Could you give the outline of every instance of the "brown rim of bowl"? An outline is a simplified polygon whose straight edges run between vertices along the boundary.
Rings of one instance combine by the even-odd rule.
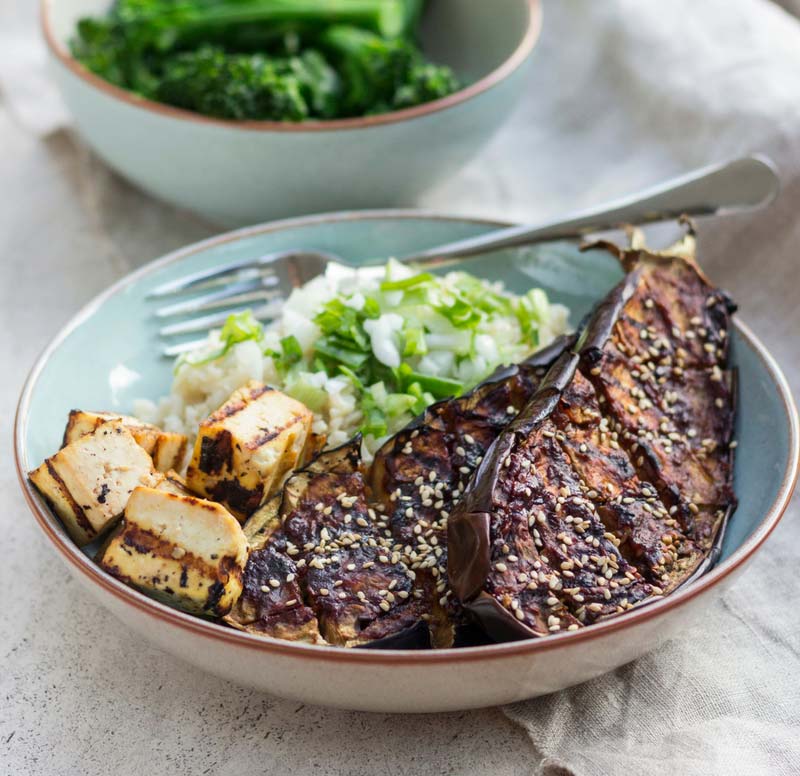
[[[328,662],[353,662],[373,665],[428,664],[500,659],[516,655],[530,655],[598,638],[666,613],[707,591],[744,564],[764,542],[779,522],[789,503],[800,469],[800,435],[797,411],[786,380],[775,360],[747,326],[737,320],[734,325],[763,363],[782,401],[789,431],[789,457],[777,496],[753,532],[731,556],[694,583],[644,607],[577,631],[549,636],[544,639],[512,642],[476,647],[422,651],[383,650],[372,651],[300,644],[256,636],[194,617],[155,601],[102,572],[69,538],[43,503],[27,479],[27,464],[24,446],[30,398],[45,363],[66,337],[93,314],[100,305],[142,278],[188,256],[231,241],[299,226],[355,220],[404,219],[427,219],[463,222],[500,228],[510,224],[486,219],[468,218],[411,210],[372,210],[343,212],[287,219],[228,232],[175,251],[142,267],[122,278],[83,307],[59,332],[37,359],[25,382],[16,412],[14,434],[16,470],[25,498],[41,529],[67,562],[110,593],[148,616],[204,637],[259,651]]]
[[[521,66],[531,53],[540,35],[542,18],[541,0],[526,0],[529,9],[528,24],[522,39],[508,58],[497,68],[475,82],[446,97],[414,107],[373,116],[292,123],[288,122],[218,119],[149,100],[112,84],[92,73],[77,61],[57,38],[53,32],[50,20],[50,6],[56,0],[41,0],[40,8],[42,32],[48,49],[68,70],[88,84],[111,97],[133,106],[170,118],[238,130],[282,132],[320,132],[351,129],[360,129],[396,123],[429,115],[461,104],[499,84]]]

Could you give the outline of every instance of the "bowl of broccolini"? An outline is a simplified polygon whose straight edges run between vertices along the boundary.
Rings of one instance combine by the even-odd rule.
[[[259,0],[42,0],[43,26],[57,81],[81,135],[97,154],[132,182],[160,198],[229,225],[334,209],[410,205],[429,185],[454,172],[481,148],[510,112],[524,85],[524,71],[538,36],[541,14],[538,0]]]

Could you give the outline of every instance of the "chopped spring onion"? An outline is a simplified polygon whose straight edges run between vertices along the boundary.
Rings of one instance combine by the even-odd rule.
[[[392,260],[383,268],[351,269],[331,264],[324,277],[316,278],[291,294],[278,321],[263,328],[249,313],[234,314],[204,348],[185,357],[180,364],[202,365],[226,355],[239,343],[255,339],[265,356],[264,379],[307,404],[315,413],[322,430],[336,427],[339,434],[362,431],[371,450],[434,402],[467,391],[503,363],[517,362],[567,329],[567,309],[550,303],[544,291],[535,287],[523,295],[512,294],[497,283],[491,283],[461,271],[440,275],[416,271]]]

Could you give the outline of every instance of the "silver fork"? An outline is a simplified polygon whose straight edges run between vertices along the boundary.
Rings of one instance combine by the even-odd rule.
[[[573,213],[553,221],[506,228],[402,256],[398,260],[423,268],[440,268],[492,251],[560,239],[576,238],[618,227],[623,224],[641,225],[674,219],[682,215],[701,216],[728,214],[765,206],[773,200],[779,191],[779,180],[775,164],[765,156],[755,155],[697,169],[637,193],[601,206]],[[189,293],[197,295],[157,308],[154,314],[164,321],[173,320],[160,328],[159,335],[166,339],[209,330],[222,325],[229,314],[249,306],[258,320],[269,321],[279,314],[284,293],[323,273],[330,261],[355,266],[349,259],[325,251],[299,248],[269,254],[190,274],[155,288],[148,296],[154,299]],[[197,347],[203,339],[164,346],[163,355],[173,356]],[[383,263],[387,256],[366,262],[358,262],[359,266]]]

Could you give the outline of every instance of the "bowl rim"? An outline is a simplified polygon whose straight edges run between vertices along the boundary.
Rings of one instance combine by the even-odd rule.
[[[177,120],[237,130],[299,133],[362,129],[398,123],[418,118],[457,106],[487,91],[507,78],[527,60],[540,36],[542,20],[542,0],[524,0],[528,7],[528,20],[525,32],[514,50],[499,66],[481,78],[448,96],[416,106],[373,116],[301,122],[285,122],[258,120],[238,120],[214,118],[147,99],[112,84],[94,74],[77,61],[54,33],[50,18],[51,6],[57,0],[40,0],[41,29],[47,47],[52,55],[74,75],[87,84],[110,97],[134,107]]]
[[[605,636],[612,632],[629,628],[668,612],[708,591],[744,564],[760,547],[778,524],[789,503],[800,472],[800,436],[797,410],[787,381],[776,361],[747,325],[735,318],[734,325],[762,362],[782,402],[789,434],[789,454],[777,495],[751,534],[732,555],[694,583],[646,606],[580,630],[552,635],[545,639],[534,639],[473,647],[418,651],[346,649],[297,643],[253,635],[195,617],[158,602],[125,585],[104,572],[74,544],[28,481],[25,442],[30,401],[39,376],[51,355],[75,329],[90,318],[101,305],[143,278],[183,258],[229,242],[288,229],[324,223],[385,219],[408,220],[419,219],[453,221],[501,228],[510,225],[506,222],[408,209],[379,209],[321,214],[285,219],[239,229],[217,235],[169,253],[129,273],[92,299],[58,332],[37,358],[24,384],[18,404],[14,424],[14,450],[17,475],[26,500],[40,528],[59,553],[88,579],[128,605],[153,618],[203,637],[262,652],[325,662],[377,665],[468,663],[478,660],[495,660],[567,647]]]

